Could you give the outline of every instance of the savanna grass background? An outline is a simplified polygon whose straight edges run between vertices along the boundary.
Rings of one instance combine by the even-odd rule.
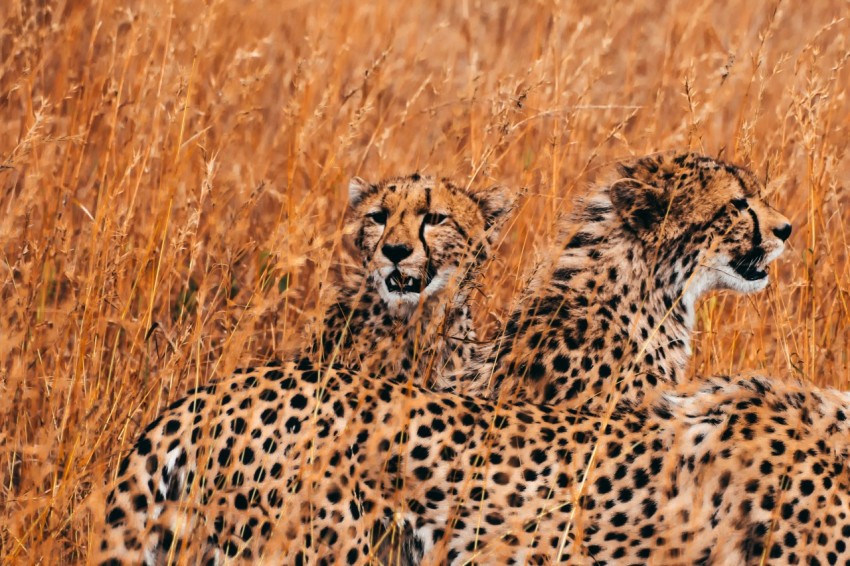
[[[529,268],[546,248],[556,220],[595,177],[616,159],[665,149],[690,148],[750,166],[768,183],[771,203],[795,225],[789,248],[773,269],[771,289],[754,297],[720,294],[701,304],[692,375],[757,368],[779,379],[799,378],[827,386],[850,389],[850,285],[848,259],[850,100],[850,3],[843,0],[800,2],[607,0],[505,2],[461,0],[419,2],[118,0],[8,0],[0,5],[0,401],[0,550],[4,562],[62,564],[84,561],[92,537],[93,511],[103,507],[103,488],[139,428],[189,388],[280,352],[295,342],[321,302],[320,291],[334,264],[344,262],[340,234],[348,179],[419,171],[447,175],[471,187],[499,183],[528,190],[477,299],[483,326],[492,327],[517,297]]]

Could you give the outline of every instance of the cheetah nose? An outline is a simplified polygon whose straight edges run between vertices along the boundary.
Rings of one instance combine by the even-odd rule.
[[[780,239],[785,242],[790,236],[792,231],[792,227],[790,223],[786,223],[783,226],[773,229],[773,233]]]
[[[381,249],[382,252],[392,263],[397,264],[412,254],[413,249],[407,245],[401,244],[384,244]]]

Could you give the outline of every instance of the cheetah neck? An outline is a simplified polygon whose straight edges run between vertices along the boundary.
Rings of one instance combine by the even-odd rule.
[[[440,390],[452,388],[450,379],[471,361],[476,337],[469,300],[465,293],[454,297],[450,304],[438,298],[432,298],[420,305],[414,312],[404,315],[393,313],[372,286],[353,281],[343,286],[325,313],[320,343],[323,359],[361,366],[372,374],[390,376],[397,380]]]
[[[548,265],[539,267],[523,299],[489,349],[481,356],[482,362],[472,380],[495,397],[500,395],[542,403],[565,403],[593,408],[606,406],[611,395],[638,400],[646,389],[665,383],[675,383],[682,380],[690,354],[690,339],[694,323],[694,303],[702,291],[690,278],[689,266],[694,265],[695,257],[678,259],[674,250],[646,250],[619,222],[607,201],[596,198],[573,216],[572,228],[562,235],[556,259]]]

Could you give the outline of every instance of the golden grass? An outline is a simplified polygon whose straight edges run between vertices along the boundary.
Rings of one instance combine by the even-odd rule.
[[[0,276],[4,313],[0,325],[0,554],[5,562],[59,564],[83,561],[91,534],[91,508],[103,507],[100,491],[139,427],[189,387],[283,350],[310,316],[330,264],[341,259],[338,235],[348,177],[427,171],[477,185],[498,182],[529,190],[502,248],[502,259],[490,271],[480,312],[504,313],[524,283],[523,275],[545,247],[557,218],[604,164],[629,155],[687,147],[749,165],[770,183],[773,204],[795,224],[789,249],[776,265],[772,289],[755,297],[717,296],[702,304],[693,372],[699,374],[761,368],[778,377],[799,376],[824,386],[850,387],[850,286],[848,268],[850,26],[847,1],[791,2],[636,1],[498,2],[479,0],[419,2],[231,1],[9,0],[0,7]]]

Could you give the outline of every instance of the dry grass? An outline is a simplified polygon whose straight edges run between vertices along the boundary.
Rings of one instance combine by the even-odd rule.
[[[793,221],[795,231],[769,291],[748,299],[724,294],[703,303],[694,369],[697,374],[751,368],[847,389],[850,383],[850,280],[848,274],[850,95],[850,24],[847,0],[807,3],[692,0],[624,3],[612,0],[505,3],[477,0],[427,2],[233,1],[9,0],[0,7],[0,291],[4,308],[0,335],[0,557],[11,562],[58,564],[82,561],[92,532],[89,506],[103,503],[91,488],[103,485],[139,427],[190,386],[278,352],[298,337],[332,261],[340,259],[337,232],[344,206],[346,178],[356,174],[369,178],[416,170],[446,174],[475,185],[497,182],[528,188],[528,195],[502,249],[504,259],[491,270],[481,311],[505,312],[557,219],[601,167],[619,157],[686,146],[751,166],[770,183],[773,204]]]

